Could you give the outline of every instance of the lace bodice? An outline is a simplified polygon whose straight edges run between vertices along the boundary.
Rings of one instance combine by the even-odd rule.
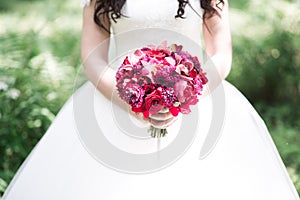
[[[160,28],[172,31],[186,36],[196,42],[201,42],[202,20],[201,18],[202,14],[202,10],[200,6],[199,0],[190,0],[190,5],[186,5],[184,19],[179,18],[175,19],[178,7],[178,2],[175,0],[127,0],[125,4],[122,9],[122,14],[128,17],[122,17],[118,19],[116,23],[111,20],[111,29],[114,34],[119,34],[124,32],[131,31],[136,29],[155,28]],[[82,8],[83,7],[90,4],[90,0],[83,0],[81,3]]]

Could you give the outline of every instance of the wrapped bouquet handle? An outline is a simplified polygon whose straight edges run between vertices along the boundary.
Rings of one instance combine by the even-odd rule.
[[[190,106],[198,103],[198,97],[202,93],[203,87],[208,81],[201,67],[201,64],[199,60],[196,56],[192,56],[189,52],[183,50],[183,46],[174,44],[168,46],[166,40],[159,45],[160,46],[150,45],[136,50],[126,56],[116,73],[116,85],[120,98],[130,105],[133,112],[138,113],[143,113],[145,118],[149,118],[150,114],[156,114],[163,109],[167,108],[173,116],[177,116],[179,112],[185,114],[191,113]],[[167,129],[161,129],[150,126],[149,130],[151,137],[164,137],[167,133]]]

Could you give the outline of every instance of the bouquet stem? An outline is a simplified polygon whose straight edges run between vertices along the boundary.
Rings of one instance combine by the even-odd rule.
[[[151,126],[150,127],[148,130],[149,133],[150,131],[150,135],[154,138],[156,138],[165,137],[165,136],[167,133],[167,129],[162,129]]]

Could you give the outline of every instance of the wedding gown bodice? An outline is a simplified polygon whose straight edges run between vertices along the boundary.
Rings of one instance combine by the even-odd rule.
[[[196,52],[198,52],[200,58],[203,53],[199,51],[202,45],[201,32],[202,34],[202,11],[199,0],[191,0],[185,7],[185,13],[182,18],[175,18],[178,8],[178,2],[175,0],[127,0],[121,10],[123,16],[114,22],[111,18],[110,20],[111,24],[111,40],[110,45],[113,52],[110,52],[111,56],[113,59],[121,55],[130,50],[151,44],[159,44],[165,40],[170,44],[174,43],[184,45],[188,43],[194,43],[193,46],[198,46]],[[89,4],[90,0],[83,0],[81,6],[83,7]]]
[[[186,5],[184,17],[186,19],[179,18],[175,18],[176,13],[177,15],[178,3],[176,0],[127,0],[124,6],[121,11],[126,17],[122,17],[119,19],[117,19],[117,23],[111,22],[112,29],[115,34],[118,34],[132,30],[138,29],[157,28],[165,29],[179,33],[188,37],[196,42],[200,42],[200,36],[202,24],[202,18],[201,20],[202,12],[199,0],[190,0],[190,6]]]

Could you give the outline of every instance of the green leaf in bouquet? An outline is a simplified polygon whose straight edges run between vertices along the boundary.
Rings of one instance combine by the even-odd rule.
[[[176,102],[172,105],[175,107],[176,107],[180,106],[180,102]]]

